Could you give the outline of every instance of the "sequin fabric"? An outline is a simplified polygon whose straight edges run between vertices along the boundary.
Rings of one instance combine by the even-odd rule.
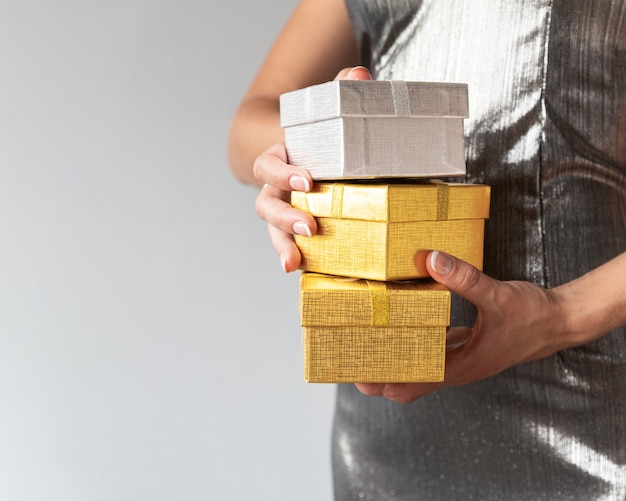
[[[346,0],[364,63],[376,78],[469,83],[470,117],[465,124],[467,167],[466,182],[489,184],[492,188],[492,208],[485,235],[485,272],[496,278],[525,280],[549,288],[574,279],[626,250],[626,1],[472,0]],[[626,331],[622,328],[586,345],[565,350],[547,358],[517,366],[487,380],[464,386],[444,389],[406,405],[363,396],[351,385],[339,385],[333,433],[333,462],[336,500],[626,500]],[[472,325],[475,314],[472,306],[457,298],[453,300],[452,325]]]

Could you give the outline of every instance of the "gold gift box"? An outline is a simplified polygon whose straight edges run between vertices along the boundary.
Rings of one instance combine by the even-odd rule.
[[[385,382],[443,382],[445,365],[446,329],[450,320],[450,292],[443,286],[430,280],[426,281],[386,282],[353,279],[303,272],[300,282],[300,309],[303,334],[304,375],[306,381],[322,383]]]
[[[406,180],[400,183],[360,182],[355,183],[317,182],[311,192],[292,192],[291,203],[293,207],[308,212],[317,219],[318,233],[312,237],[296,236],[296,242],[302,254],[301,270],[326,274],[377,280],[403,280],[427,277],[426,271],[415,268],[414,257],[418,250],[437,250],[449,253],[481,269],[483,265],[484,223],[489,214],[490,198],[490,187],[485,185],[435,182],[410,182]]]

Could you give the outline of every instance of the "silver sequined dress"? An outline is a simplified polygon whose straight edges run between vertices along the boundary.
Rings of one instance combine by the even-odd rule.
[[[346,0],[364,63],[377,79],[462,82],[469,84],[470,117],[466,122],[467,182],[489,184],[492,188],[492,208],[486,231],[484,272],[498,279],[521,279],[550,288],[571,280],[626,251],[626,1],[561,0]],[[626,331],[621,328],[592,343],[560,352],[540,361],[523,364],[480,383],[444,389],[406,406],[362,395],[351,385],[339,385],[333,433],[333,461],[336,500],[626,500]],[[455,299],[452,325],[471,325],[475,314],[472,306]]]

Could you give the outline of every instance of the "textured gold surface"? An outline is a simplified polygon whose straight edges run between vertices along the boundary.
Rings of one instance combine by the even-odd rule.
[[[468,262],[481,269],[483,265],[484,220],[480,219],[437,221],[424,221],[401,223],[389,223],[326,218],[318,218],[318,233],[312,237],[296,236],[296,242],[302,254],[301,269],[313,272],[379,280],[396,280],[422,278],[429,276],[416,269],[413,261],[415,253],[420,250],[438,250],[446,252]]]
[[[445,365],[445,337],[446,327],[436,327],[303,327],[304,363],[304,377],[307,382],[330,383],[379,382],[435,382],[443,380]]]
[[[291,192],[291,205],[318,217],[327,217],[374,221],[398,222],[470,219],[485,219],[489,217],[490,197],[490,186],[476,184],[461,184],[437,182],[407,182],[385,184],[378,182],[341,183],[337,182],[316,182],[310,192]]]
[[[303,272],[300,281],[300,306],[301,322],[303,326],[448,326],[450,318],[450,292],[442,285],[432,281],[383,282],[353,279]]]
[[[304,272],[300,282],[300,306],[303,329],[303,346],[305,381],[325,383],[366,382],[399,382],[442,381],[445,362],[445,332],[450,319],[450,292],[444,287],[432,281],[385,282],[351,279]]]
[[[489,186],[442,183],[409,183],[391,184],[369,183],[317,183],[310,193],[292,192],[292,205],[315,216],[318,224],[317,234],[312,237],[295,236],[296,242],[302,254],[301,270],[320,273],[378,280],[401,280],[427,277],[424,270],[417,270],[414,264],[415,252],[422,250],[437,250],[449,253],[481,269],[483,265],[484,225],[489,213],[490,191]]]

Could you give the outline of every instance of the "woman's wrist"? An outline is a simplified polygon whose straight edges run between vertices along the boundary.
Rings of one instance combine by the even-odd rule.
[[[585,300],[576,290],[572,283],[568,283],[550,290],[550,294],[554,299],[556,305],[555,318],[555,336],[559,345],[563,348],[567,348],[587,343],[600,336],[594,329],[589,329],[588,326],[593,326],[592,314],[590,310],[590,305],[585,305]]]
[[[557,313],[561,321],[557,335],[569,346],[579,345],[595,340],[610,331],[626,324],[626,292],[624,288],[626,273],[626,254],[623,254],[577,279],[549,290],[557,303]]]

